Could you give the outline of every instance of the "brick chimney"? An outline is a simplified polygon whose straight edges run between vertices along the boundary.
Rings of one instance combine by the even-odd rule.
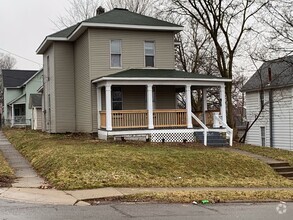
[[[96,11],[96,14],[97,16],[102,14],[105,13],[105,9],[101,6],[99,6]]]

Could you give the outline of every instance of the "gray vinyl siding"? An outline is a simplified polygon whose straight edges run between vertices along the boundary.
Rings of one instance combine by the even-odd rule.
[[[88,32],[85,32],[75,43],[74,47],[75,47],[74,53],[75,71],[75,84],[76,92],[75,90],[76,102],[76,130],[79,132],[93,132],[92,108],[93,102],[91,95],[92,92],[91,87],[90,75],[89,58],[89,43]]]
[[[96,85],[93,85],[92,83],[91,87],[91,91],[92,103],[92,132],[96,132],[98,131],[97,116],[97,90]]]
[[[144,41],[155,41],[155,68],[170,69],[174,69],[174,32],[162,32],[131,30],[118,30],[96,29],[89,29],[90,47],[90,79],[92,80],[102,76],[121,71],[122,69],[137,68],[144,68]],[[122,68],[118,68],[110,69],[110,40],[114,40],[118,39],[122,41]]]
[[[45,129],[47,132],[56,133],[56,121],[55,94],[55,67],[54,61],[55,63],[54,50],[54,43],[44,54],[43,58],[44,68],[44,80],[43,78],[44,84],[44,93],[45,101],[44,99],[45,109],[45,116],[46,120]],[[49,110],[49,94],[50,96],[51,110]],[[50,77],[48,74],[48,65],[50,69]],[[49,62],[51,63],[47,63],[47,56],[49,56]],[[48,116],[51,115],[51,117]]]
[[[146,99],[145,94],[146,96],[146,91],[145,86],[122,86],[123,98],[123,110],[131,110],[146,109]]]
[[[176,101],[175,90],[175,86],[156,86],[156,109],[175,109],[176,107]]]
[[[146,86],[142,85],[139,85],[135,86],[118,86],[122,88],[123,98],[123,110],[136,110],[147,109],[146,102]],[[154,108],[157,109],[175,109],[176,107],[175,90],[175,86],[156,86],[155,91],[156,91],[155,104]],[[102,110],[105,110],[105,91],[103,87],[102,90]]]
[[[74,66],[73,47],[72,43],[62,42],[56,42],[54,46],[55,64],[55,90],[56,112],[56,130],[58,133],[69,132],[75,132],[75,95],[74,86],[75,82],[74,77]]]

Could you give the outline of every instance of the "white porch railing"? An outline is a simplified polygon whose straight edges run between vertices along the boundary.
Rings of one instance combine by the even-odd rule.
[[[16,124],[26,124],[26,116],[24,115],[22,116],[14,116],[14,120],[13,123]]]
[[[229,145],[232,146],[233,144],[233,129],[228,126],[220,117],[221,116],[215,115],[215,117],[219,122],[222,126],[223,127],[227,128],[226,129],[226,132],[229,137]]]
[[[195,119],[198,123],[204,130],[204,145],[207,146],[207,136],[208,128],[197,116],[193,113],[191,114],[193,119]]]

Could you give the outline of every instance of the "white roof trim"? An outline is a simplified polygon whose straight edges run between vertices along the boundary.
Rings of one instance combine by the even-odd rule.
[[[82,22],[73,32],[70,36],[66,38],[62,37],[46,37],[46,38],[38,48],[36,51],[37,54],[41,53],[40,52],[47,43],[50,43],[50,41],[69,41],[73,38],[74,38],[77,33],[83,28],[90,27],[110,28],[125,29],[135,29],[148,30],[152,30],[161,31],[159,30],[166,31],[182,31],[183,29],[183,27],[176,27],[162,26],[158,26],[138,25],[132,25],[118,24],[100,23],[96,23]]]
[[[41,50],[42,50],[44,46],[52,41],[66,41],[69,39],[62,37],[46,37],[45,39],[39,47],[37,48],[36,53],[39,54]]]
[[[218,82],[230,82],[233,80],[229,79],[215,78],[211,79],[203,78],[158,78],[152,77],[154,78],[146,77],[136,77],[131,78],[121,77],[103,77],[92,81],[92,83],[95,83],[103,81],[140,81],[144,80],[142,81],[199,81]]]

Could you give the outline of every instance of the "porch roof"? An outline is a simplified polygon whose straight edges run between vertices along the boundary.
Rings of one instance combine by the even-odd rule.
[[[22,104],[22,102],[25,102],[25,99],[22,98],[25,98],[26,94],[27,93],[23,93],[23,94],[9,102],[8,104],[7,102],[7,105],[18,104]]]
[[[203,81],[224,82],[229,82],[232,80],[231,79],[220,77],[187,72],[175,70],[176,69],[129,69],[120,72],[101,77],[97,78],[98,79],[93,80],[93,83],[109,80],[155,80],[153,81],[162,80],[170,80],[183,81],[188,80]]]

